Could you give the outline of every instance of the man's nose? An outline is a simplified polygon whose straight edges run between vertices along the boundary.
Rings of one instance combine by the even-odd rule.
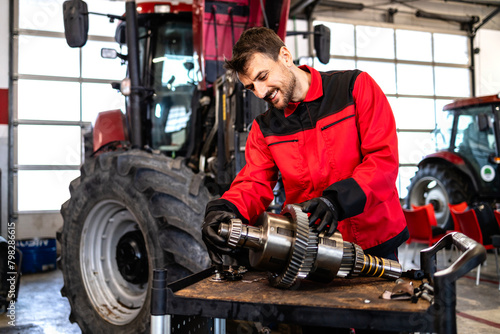
[[[257,97],[261,99],[263,99],[266,97],[267,93],[267,87],[262,83],[254,83],[254,92]]]

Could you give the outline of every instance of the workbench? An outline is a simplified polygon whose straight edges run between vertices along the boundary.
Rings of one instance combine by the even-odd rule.
[[[436,245],[421,252],[422,278],[428,279],[435,288],[434,303],[421,299],[416,303],[406,300],[389,300],[380,298],[384,291],[392,291],[395,285],[394,281],[370,277],[360,277],[349,279],[336,278],[331,283],[325,284],[303,280],[287,290],[274,288],[269,285],[266,273],[253,271],[245,273],[242,280],[236,281],[215,282],[211,279],[213,275],[213,269],[209,269],[168,285],[161,283],[165,281],[165,272],[155,271],[156,281],[152,291],[152,334],[171,333],[170,315],[194,316],[219,319],[236,319],[262,323],[281,323],[311,326],[369,329],[389,331],[456,333],[456,316],[455,312],[456,300],[455,281],[486,259],[486,252],[484,247],[460,233],[453,232],[441,239]],[[464,252],[454,263],[444,270],[436,272],[436,251],[453,244]],[[412,281],[415,287],[419,287],[423,280],[414,278],[404,278]]]

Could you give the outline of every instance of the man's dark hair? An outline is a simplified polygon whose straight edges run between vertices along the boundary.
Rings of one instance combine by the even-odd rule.
[[[251,28],[243,32],[238,41],[233,48],[232,56],[232,60],[226,60],[224,65],[225,69],[240,73],[245,73],[247,69],[247,63],[255,53],[261,53],[276,61],[277,62],[281,47],[286,46],[280,38],[272,29],[261,27],[254,27],[256,28]]]

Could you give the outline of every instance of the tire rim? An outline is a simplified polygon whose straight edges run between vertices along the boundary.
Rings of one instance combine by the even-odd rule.
[[[423,205],[432,204],[434,208],[436,218],[438,226],[442,227],[447,222],[449,215],[449,208],[448,206],[449,200],[447,192],[443,184],[438,180],[432,177],[422,177],[414,186],[410,195],[410,205],[423,206]]]
[[[129,210],[122,203],[112,200],[104,200],[95,205],[88,215],[84,223],[80,245],[80,267],[85,288],[90,301],[95,309],[103,319],[115,325],[125,325],[135,319],[141,310],[146,298],[148,287],[147,281],[142,284],[135,284],[126,279],[121,275],[117,262],[117,246],[125,235],[139,231],[137,221]]]

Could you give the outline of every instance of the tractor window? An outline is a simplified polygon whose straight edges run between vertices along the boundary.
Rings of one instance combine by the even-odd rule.
[[[495,136],[493,130],[493,119],[492,115],[484,113],[472,113],[468,114],[461,114],[459,117],[455,146],[457,152],[465,157],[474,164],[481,166],[487,163],[489,155],[496,152]]]
[[[441,113],[439,119],[437,119],[437,123],[436,130],[434,131],[436,146],[436,150],[445,150],[449,148],[451,144],[451,140],[454,114],[452,113]]]
[[[192,22],[181,22],[169,21],[159,27],[156,34],[152,66],[152,73],[154,77],[155,103],[152,121],[152,147],[165,151],[173,152],[186,150],[185,145],[189,130],[189,122],[191,118],[191,101],[197,82],[195,75],[198,71],[197,64],[193,56]]]

